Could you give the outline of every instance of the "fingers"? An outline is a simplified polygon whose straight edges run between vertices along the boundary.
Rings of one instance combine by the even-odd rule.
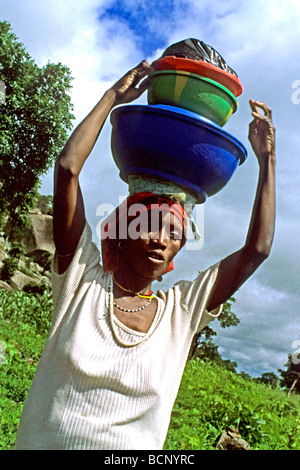
[[[138,94],[139,95],[143,93],[149,84],[146,77],[147,77],[150,71],[151,67],[146,60],[143,60],[140,64],[135,67],[127,72],[126,76],[129,81],[127,82],[129,87],[134,88]]]
[[[135,76],[132,85],[136,90],[139,97],[150,85],[150,80],[149,75],[152,70],[151,66],[149,64],[146,60],[143,60],[140,64],[129,72],[130,73],[134,73]]]
[[[253,121],[249,125],[249,133],[248,137],[252,136],[253,138],[258,137],[261,132],[268,131],[268,134],[271,130],[275,131],[274,126],[272,120],[272,110],[264,103],[260,101],[255,101],[250,98],[249,103],[252,110]]]
[[[135,75],[135,80],[138,81],[147,76],[150,71],[151,67],[147,61],[145,60],[144,59],[141,63],[130,71],[128,72],[129,74],[134,73]]]
[[[252,114],[254,117],[258,117],[262,116],[260,109],[264,111],[264,116],[270,119],[272,118],[272,111],[270,107],[269,107],[264,103],[260,101],[255,101],[251,99],[249,101],[250,106],[252,110]]]
[[[146,71],[147,72],[151,67],[149,63],[148,64],[147,60],[143,60],[138,66],[138,69],[142,71]]]
[[[250,122],[249,126],[249,130],[248,137],[254,151],[254,152],[258,157],[267,153],[271,153],[275,147],[275,129],[272,120],[272,110],[264,103],[260,101],[248,100],[252,111],[252,115],[254,119]]]
[[[152,70],[152,68],[145,59],[140,64],[128,71],[119,81],[114,84],[112,88],[116,95],[116,100],[114,106],[121,104],[127,103],[133,101],[139,97],[146,89],[149,85],[150,81],[149,76]]]

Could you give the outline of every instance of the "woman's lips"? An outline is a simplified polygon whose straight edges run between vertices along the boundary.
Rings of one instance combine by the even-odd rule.
[[[156,264],[161,264],[165,262],[165,261],[164,257],[162,253],[157,251],[150,251],[152,252],[147,252],[147,256],[150,261]]]

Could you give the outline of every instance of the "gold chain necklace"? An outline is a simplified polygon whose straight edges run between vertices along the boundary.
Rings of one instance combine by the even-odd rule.
[[[115,284],[124,291],[136,296],[140,297],[141,298],[146,298],[150,299],[154,298],[153,291],[149,291],[151,292],[148,294],[143,294],[135,292],[131,290],[125,288],[117,282],[114,276],[114,274],[112,277]],[[146,306],[148,305],[147,303]]]

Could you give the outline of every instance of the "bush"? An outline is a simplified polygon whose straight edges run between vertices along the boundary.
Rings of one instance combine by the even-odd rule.
[[[3,265],[1,271],[0,277],[2,281],[6,282],[9,281],[14,274],[18,267],[18,259],[9,257],[10,258],[5,258],[3,261]]]
[[[41,210],[42,214],[54,215],[53,214],[53,196],[51,195],[39,195],[38,201],[37,202],[36,207]]]
[[[39,258],[38,263],[43,269],[43,275],[46,271],[50,271],[53,257],[54,256],[49,253],[44,252]]]
[[[50,287],[46,282],[36,283],[33,281],[28,283],[23,287],[23,292],[28,293],[26,294],[43,295],[47,295],[50,289]]]
[[[9,251],[9,255],[14,258],[19,259],[25,256],[27,252],[25,244],[22,242],[17,241],[19,242],[14,241],[10,250]]]
[[[35,332],[42,335],[47,335],[51,324],[52,316],[52,309],[53,307],[51,291],[49,288],[42,294],[38,293],[29,293],[19,290],[12,291],[0,290],[0,319],[6,320],[13,323],[20,324],[26,324],[34,328]]]

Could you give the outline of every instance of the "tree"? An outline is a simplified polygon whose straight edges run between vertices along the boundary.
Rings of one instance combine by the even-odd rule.
[[[230,370],[235,371],[235,367],[237,367],[237,363],[229,360],[223,360],[218,351],[218,347],[213,343],[212,338],[218,334],[210,326],[206,326],[202,331],[194,336],[189,354],[189,359],[197,357],[215,362],[225,367]],[[238,325],[239,320],[232,310],[232,304],[236,302],[236,298],[231,297],[224,303],[222,311],[218,319],[222,328],[227,328]]]
[[[31,57],[25,48],[12,31],[9,22],[0,22],[0,80],[2,92],[0,102],[0,206],[1,224],[3,225],[5,215],[9,214],[13,220],[13,226],[22,226],[28,222],[28,210],[34,206],[37,200],[41,177],[50,169],[55,158],[65,143],[67,136],[67,131],[71,129],[74,117],[71,113],[73,109],[68,91],[71,87],[70,69],[60,63],[54,64],[50,63],[40,68]],[[6,87],[4,99],[3,92],[3,82]]]
[[[280,385],[289,389],[289,395],[292,390],[296,390],[299,394],[300,390],[300,367],[299,356],[295,357],[295,355],[289,354],[287,363],[285,364],[286,370],[278,369],[281,376]]]
[[[262,373],[260,377],[252,379],[258,383],[262,383],[270,386],[275,389],[278,385],[279,379],[276,375],[275,373],[271,372],[264,372],[266,373]]]
[[[229,359],[223,359],[220,354],[218,350],[218,346],[214,344],[211,340],[206,341],[202,341],[199,345],[195,350],[192,358],[199,358],[202,360],[212,362],[236,374],[236,369],[238,365],[236,362]]]
[[[42,214],[51,215],[53,215],[53,196],[51,195],[39,195],[38,198],[36,205],[37,208],[40,209]]]

